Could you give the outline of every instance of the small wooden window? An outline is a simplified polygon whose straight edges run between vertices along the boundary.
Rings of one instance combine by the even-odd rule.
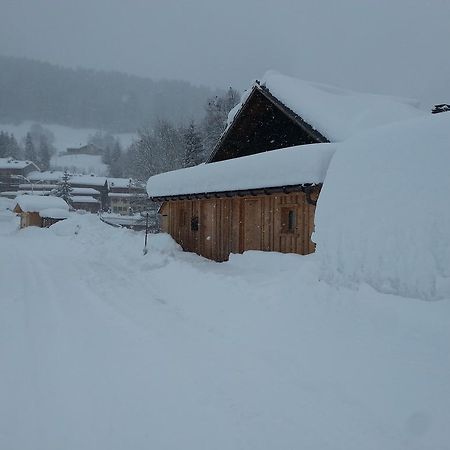
[[[191,231],[193,231],[195,232],[199,230],[199,218],[197,216],[193,216],[191,219]]]
[[[294,233],[296,229],[296,211],[294,208],[290,207],[285,207],[281,209],[281,232],[284,233]]]

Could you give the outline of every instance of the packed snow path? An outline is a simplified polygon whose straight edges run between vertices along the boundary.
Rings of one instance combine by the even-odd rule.
[[[149,255],[142,256],[142,234],[111,228],[99,222],[95,216],[78,216],[46,230],[34,229],[16,231],[17,221],[10,213],[0,211],[0,450],[242,449],[343,449],[350,450],[447,449],[450,441],[450,358],[449,301],[430,303],[379,294],[364,286],[358,291],[337,291],[317,280],[318,269],[314,257],[253,253],[234,257],[229,263],[217,264],[180,252],[166,236],[152,237]]]

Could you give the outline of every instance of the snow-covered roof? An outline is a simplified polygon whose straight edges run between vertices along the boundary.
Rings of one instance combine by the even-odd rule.
[[[78,174],[70,174],[70,184],[75,185],[89,185],[103,187],[106,181],[111,189],[118,188],[130,188],[130,182],[132,183],[131,188],[132,190],[144,188],[144,185],[140,186],[138,182],[134,181],[129,178],[119,178],[99,176],[92,174],[88,175]],[[46,171],[42,172],[34,171],[28,174],[27,178],[34,183],[56,183],[62,180],[64,173],[63,171]],[[98,194],[99,190],[95,192],[91,192],[91,194]]]
[[[65,219],[69,217],[69,211],[64,209],[54,208],[48,208],[50,209],[45,209],[40,211],[39,214],[40,217],[44,218],[61,219]]]
[[[46,190],[35,189],[31,190],[24,190],[20,189],[22,190],[17,191],[17,195],[34,195],[45,196],[50,195],[50,192],[52,191]]]
[[[34,182],[57,182],[61,180],[63,176],[64,172],[60,171],[45,171],[41,172],[37,171],[33,171],[27,175],[28,179]]]
[[[20,208],[24,212],[40,212],[47,209],[58,209],[69,210],[69,206],[67,204],[62,198],[51,196],[27,195],[21,195],[15,198],[16,203]]]
[[[71,194],[78,195],[100,195],[100,191],[97,190],[93,188],[89,188],[77,187],[76,188],[72,188]]]
[[[412,100],[383,95],[370,94],[353,91],[315,82],[309,82],[283,75],[274,71],[269,71],[264,75],[259,84],[255,82],[249,91],[245,92],[240,102],[230,113],[228,117],[227,128],[229,127],[247,99],[253,88],[259,86],[266,89],[283,104],[286,106],[329,140],[333,142],[341,141],[360,131],[393,122],[424,116],[425,112],[418,109],[416,101]]]
[[[99,203],[99,200],[91,196],[87,196],[81,195],[83,196],[71,196],[71,199],[73,203]]]
[[[140,193],[130,193],[114,192],[110,192],[109,194],[108,192],[108,197],[117,198],[129,198],[146,197],[146,194]]]
[[[196,166],[156,175],[149,179],[147,185],[147,191],[150,197],[154,197],[233,191],[294,185],[322,183],[335,148],[334,144],[314,144],[292,147],[271,151],[249,156]]]
[[[0,169],[23,169],[31,165],[32,165],[37,169],[39,168],[31,161],[16,160],[16,159],[9,157],[7,158],[0,158]]]
[[[94,175],[72,175],[70,179],[70,183],[73,185],[77,184],[82,185],[88,185],[103,186],[107,180],[107,178],[105,177],[101,177]]]
[[[108,183],[110,188],[127,188],[129,187],[132,180],[128,178],[112,178],[108,177]]]
[[[25,183],[23,184],[19,184],[19,189],[24,190],[31,190],[32,186],[33,188],[35,187],[39,189],[40,190],[51,190],[56,188],[57,186],[57,184],[32,183]]]

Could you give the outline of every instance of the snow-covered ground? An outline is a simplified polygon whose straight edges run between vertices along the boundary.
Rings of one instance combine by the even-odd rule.
[[[450,300],[428,302],[380,294],[365,285],[353,290],[337,289],[319,280],[317,257],[255,252],[234,256],[226,263],[215,263],[183,252],[165,235],[150,236],[150,251],[143,257],[143,233],[109,227],[92,215],[76,215],[47,229],[28,228],[17,232],[17,218],[5,210],[0,213],[0,448],[9,450],[238,449],[381,450],[448,450],[450,439]]]

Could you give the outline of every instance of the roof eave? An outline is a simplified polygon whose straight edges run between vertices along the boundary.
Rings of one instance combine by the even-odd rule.
[[[152,202],[162,202],[182,200],[196,200],[200,199],[223,198],[264,195],[281,194],[286,194],[298,192],[303,192],[314,187],[321,187],[323,183],[302,183],[304,184],[289,185],[261,188],[235,190],[212,192],[194,193],[170,195],[152,196],[149,197]]]

